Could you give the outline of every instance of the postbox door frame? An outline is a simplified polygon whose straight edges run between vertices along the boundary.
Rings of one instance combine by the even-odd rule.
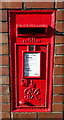
[[[48,96],[48,57],[49,57],[49,53],[48,52],[49,52],[49,42],[47,43],[44,42],[43,44],[40,43],[40,44],[39,43],[36,43],[36,44],[33,43],[33,44],[32,43],[30,45],[35,45],[38,46],[38,45],[41,45],[41,46],[46,45],[47,46],[47,54],[46,54],[46,92],[45,92],[45,106],[40,107],[40,108],[43,108],[44,110],[43,110],[45,112],[45,111],[48,111],[46,110],[47,109],[47,105],[48,103],[47,103],[47,96]],[[18,106],[17,102],[18,103],[18,99],[17,99],[18,98],[17,95],[18,93],[17,93],[17,88],[19,87],[17,85],[18,83],[17,83],[17,46],[26,46],[29,45],[29,43],[26,45],[26,43],[15,43],[14,47],[15,46],[15,94],[16,96],[15,99],[16,99],[16,103],[15,106],[16,106],[16,108],[22,108],[22,106]],[[35,105],[34,108],[38,108],[36,110],[33,110],[32,109],[30,111],[33,111],[34,112],[34,111],[38,111],[38,109],[39,109],[39,112],[41,112],[42,111],[42,109],[40,111],[39,106],[36,107]],[[39,52],[41,54],[42,51],[30,51],[30,52],[36,52],[37,53]],[[26,110],[29,112],[29,110],[27,109],[25,110],[26,109],[22,110],[24,112],[25,111],[26,112]],[[26,108],[30,108],[30,107],[33,108],[32,106],[28,106]],[[29,51],[24,51],[24,52],[29,52]],[[35,77],[36,79],[37,77]],[[23,53],[22,53],[23,54]],[[23,56],[23,55],[22,55]],[[40,56],[41,56],[41,55]],[[22,58],[23,59],[23,58]],[[23,61],[23,60],[22,60]],[[24,63],[23,63],[24,64]],[[32,77],[31,78],[32,78]],[[45,108],[45,109],[44,108]],[[15,110],[14,111],[15,111]],[[19,111],[20,111],[20,110]]]

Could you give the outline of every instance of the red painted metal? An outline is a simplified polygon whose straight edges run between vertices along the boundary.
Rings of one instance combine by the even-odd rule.
[[[10,75],[11,93],[11,111],[16,112],[47,112],[51,111],[52,93],[52,84],[53,66],[53,60],[54,42],[54,34],[55,16],[55,11],[53,10],[29,10],[23,11],[19,10],[10,10],[9,13],[9,30],[10,48]],[[25,74],[25,69],[26,71],[25,65],[27,62],[25,63],[25,60],[28,60],[28,65],[29,65],[29,60],[31,59],[25,59],[25,54],[32,55],[32,59],[34,59],[33,57],[34,53],[36,57],[39,52],[40,60],[40,64],[39,75],[29,75],[29,73],[26,75]],[[29,71],[31,70],[29,70],[30,68],[28,66],[28,70]],[[38,59],[37,57],[36,61]],[[36,71],[37,67],[35,70]]]

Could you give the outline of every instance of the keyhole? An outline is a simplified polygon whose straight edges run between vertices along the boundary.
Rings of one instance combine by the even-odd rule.
[[[34,51],[34,45],[30,45],[29,48],[30,51]]]

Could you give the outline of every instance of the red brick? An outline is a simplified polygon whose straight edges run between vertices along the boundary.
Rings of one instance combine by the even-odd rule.
[[[7,21],[7,11],[5,10],[1,11],[3,10],[0,10],[0,21]]]
[[[0,32],[8,32],[8,23],[4,22],[2,23],[0,23]]]
[[[0,67],[0,75],[8,75],[9,74],[8,69],[8,67]]]
[[[63,104],[64,102],[64,94],[62,98],[63,100]]]
[[[10,102],[10,96],[8,95],[2,95],[2,100],[3,104],[5,102]]]
[[[9,3],[10,1],[10,3],[13,2],[11,3],[16,2],[21,2],[23,0],[8,0]],[[7,1],[7,0],[0,0],[3,1],[2,3]]]
[[[54,75],[64,75],[64,67],[59,67],[55,66],[54,69]]]
[[[52,107],[52,111],[55,112],[62,112],[63,110],[63,105],[61,104],[53,104]]]
[[[2,120],[2,111],[0,114],[0,120]]]
[[[9,60],[8,56],[0,56],[0,65],[8,65],[8,58]]]
[[[6,1],[2,2],[2,8],[4,9],[9,8],[13,8],[11,9],[16,8],[17,9],[22,8],[22,2],[21,1],[11,2],[13,1],[9,2],[4,2]]]
[[[8,43],[8,34],[6,33],[0,33],[0,43]]]
[[[2,104],[2,110],[3,112],[7,112],[8,111],[9,113],[10,109],[10,104]]]
[[[8,46],[6,45],[0,45],[0,54],[8,54]]]
[[[2,21],[2,10],[0,10],[0,21]]]
[[[2,2],[0,0],[0,8],[2,8]]]
[[[2,95],[0,95],[0,105],[2,102]]]
[[[64,77],[62,76],[63,77],[54,76],[54,84],[56,85],[60,85],[64,84]]]
[[[55,36],[55,44],[60,43],[60,44],[64,43],[64,36]]]
[[[2,119],[7,120],[5,119],[9,120],[10,118],[10,112],[5,112],[7,113],[2,113]]]
[[[55,53],[58,54],[64,54],[64,46],[56,46],[55,49]]]
[[[0,112],[2,112],[2,104],[0,104]]]
[[[54,95],[53,98],[53,103],[63,103],[63,99],[64,95]]]
[[[57,9],[56,16],[56,20],[64,20],[64,10],[60,10],[58,11]]]
[[[57,0],[56,4],[56,8],[64,8],[64,0]]]
[[[63,117],[63,114],[61,113],[39,113],[39,118],[44,118],[48,119],[48,118],[52,120],[51,118],[59,118],[59,119]]]
[[[2,86],[2,94],[8,94],[9,92],[9,86]]]
[[[8,84],[9,86],[9,76],[0,76],[0,84]]]
[[[56,25],[56,31],[60,32],[64,32],[64,28],[63,25],[64,27],[64,22],[57,22]]]
[[[5,103],[10,102],[10,96],[8,95],[0,95],[0,103]]]
[[[27,118],[25,119],[30,118],[34,118],[32,119],[36,118],[36,113],[28,114],[30,113],[23,114],[21,113],[17,114],[19,113],[15,114],[17,113],[14,114],[13,112],[13,118]]]
[[[64,65],[64,56],[55,56],[54,60],[54,64],[57,65]]]
[[[53,2],[42,2],[41,0],[41,2],[38,0],[39,1],[34,0],[33,2],[31,1],[29,1],[25,0],[25,7],[28,8],[53,8],[54,7],[54,3],[53,0],[51,1]]]
[[[2,54],[2,47],[4,46],[0,45],[0,54]]]
[[[0,94],[9,94],[9,86],[0,86]]]
[[[63,91],[64,87],[64,86],[54,86],[53,89],[53,93],[56,94],[60,94],[64,93]]]

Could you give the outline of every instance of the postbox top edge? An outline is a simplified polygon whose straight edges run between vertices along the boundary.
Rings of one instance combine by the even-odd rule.
[[[47,14],[51,13],[55,13],[57,11],[53,10],[9,10],[9,13],[16,13],[14,14],[19,13],[40,13],[38,14],[43,13],[49,13]]]

